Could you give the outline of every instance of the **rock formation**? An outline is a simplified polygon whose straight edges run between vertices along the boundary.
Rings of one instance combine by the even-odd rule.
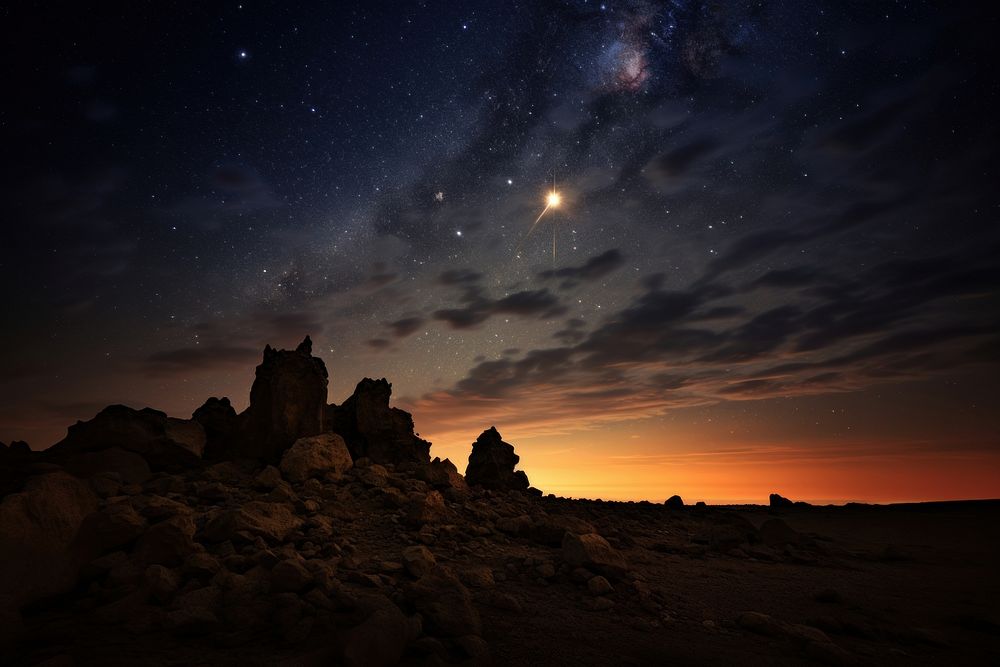
[[[665,501],[664,505],[668,508],[673,509],[683,509],[685,505],[683,499],[678,495],[673,495]]]
[[[194,411],[191,418],[202,425],[206,435],[206,444],[204,458],[211,460],[220,460],[226,456],[231,445],[233,435],[237,430],[239,422],[237,414],[227,397],[220,398],[210,397],[203,405]]]
[[[66,438],[49,449],[48,455],[66,458],[113,448],[139,453],[153,469],[177,469],[200,464],[205,446],[205,433],[201,425],[194,421],[171,418],[164,413],[150,408],[137,410],[121,405],[112,405],[103,410],[91,420],[86,422],[80,421],[69,428]]]
[[[310,352],[308,339],[293,352],[265,349],[247,411],[238,416],[227,399],[209,399],[189,420],[173,419],[158,411],[112,406],[71,428],[65,440],[47,451],[33,451],[22,443],[0,449],[0,664],[229,664],[443,665],[728,663],[734,655],[765,656],[756,634],[794,642],[775,662],[795,665],[811,654],[838,665],[851,660],[819,629],[743,614],[738,625],[732,614],[758,600],[764,587],[752,588],[752,573],[765,573],[772,596],[775,568],[795,564],[795,576],[815,578],[791,587],[798,593],[826,583],[833,565],[842,579],[866,562],[773,516],[756,529],[747,517],[722,508],[678,512],[678,496],[662,504],[540,497],[530,486],[512,446],[492,427],[474,442],[465,479],[448,459],[429,460],[429,444],[415,435],[410,414],[389,406],[391,384],[366,378],[343,405],[325,407],[326,369]],[[718,588],[736,600],[705,596],[705,582],[722,555],[725,559]],[[688,653],[673,653],[721,630],[749,629],[726,635],[727,646],[705,642]],[[737,559],[752,561],[738,587],[727,583]],[[889,549],[872,560],[882,569],[900,556]],[[872,578],[864,574],[865,596]]]
[[[277,462],[283,453],[299,438],[317,435],[324,431],[328,376],[324,361],[312,355],[312,341],[307,336],[294,351],[272,349],[269,345],[265,347],[262,363],[256,368],[256,376],[250,392],[250,405],[239,417],[238,432],[228,449],[231,457]]]
[[[401,409],[389,407],[392,385],[384,378],[377,380],[365,377],[357,386],[353,394],[341,406],[331,405],[327,408],[328,428],[344,438],[354,460],[368,458],[373,462],[399,464],[409,462],[425,464],[429,462],[430,443],[416,436],[411,415]]]
[[[509,489],[526,490],[529,486],[527,475],[522,471],[515,471],[515,467],[519,461],[519,456],[515,454],[513,445],[504,442],[495,427],[491,427],[480,435],[473,445],[465,475],[467,483],[472,486],[480,486],[490,489]]]
[[[793,507],[794,503],[790,500],[776,493],[772,493],[769,497],[769,506],[773,509],[785,509]]]

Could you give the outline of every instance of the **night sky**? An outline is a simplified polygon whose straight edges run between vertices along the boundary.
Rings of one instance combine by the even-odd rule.
[[[396,404],[414,413],[417,430],[463,469],[472,440],[491,424],[515,444],[533,484],[548,492],[606,498],[764,501],[771,490],[808,500],[917,500],[1000,496],[1000,268],[997,16],[969,3],[849,2],[547,2],[255,3],[132,3],[0,9],[4,34],[3,177],[0,181],[0,273],[4,315],[0,368],[0,440],[25,439],[40,450],[109,403],[151,406],[185,418],[209,396],[227,396],[242,410],[264,343],[292,348],[308,333],[331,372],[330,401],[341,402],[364,375],[390,379]],[[554,187],[563,200],[528,233]]]

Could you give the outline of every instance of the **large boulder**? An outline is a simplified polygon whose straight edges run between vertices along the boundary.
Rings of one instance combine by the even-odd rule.
[[[284,451],[300,438],[317,435],[324,432],[328,377],[327,369],[322,359],[312,356],[312,343],[308,335],[294,351],[272,349],[269,345],[265,347],[262,363],[256,367],[256,376],[250,392],[250,405],[240,416],[238,432],[229,449],[229,456],[262,460],[274,463],[279,461]]]
[[[404,590],[405,599],[424,617],[429,632],[438,637],[460,637],[470,635],[480,635],[482,631],[482,623],[478,612],[473,604],[471,594],[451,570],[441,565],[435,565],[417,581],[410,584]]]
[[[170,418],[163,412],[149,408],[136,410],[123,405],[113,405],[107,407],[88,422],[79,421],[68,429],[67,437],[49,449],[46,454],[57,459],[68,459],[90,452],[98,452],[114,448],[133,452],[143,457],[154,470],[176,470],[199,465],[205,448],[205,434],[201,425],[194,421]]]
[[[473,445],[465,475],[466,481],[470,486],[480,486],[490,489],[511,489],[526,490],[530,485],[525,473],[514,469],[519,461],[519,456],[515,454],[513,445],[505,442],[494,426],[480,434]]]
[[[579,535],[567,532],[563,537],[562,546],[562,558],[570,566],[574,568],[582,567],[605,575],[614,578],[620,578],[627,572],[628,566],[622,554],[615,549],[602,537],[595,533]]]
[[[365,377],[357,386],[353,394],[341,406],[329,405],[327,412],[330,430],[343,436],[354,459],[365,458],[379,464],[428,463],[430,443],[416,436],[411,415],[403,410],[389,407],[392,385],[384,378],[377,380]]]
[[[22,491],[6,496],[0,504],[0,596],[9,595],[18,606],[70,590],[74,586],[81,562],[72,548],[79,529],[85,517],[98,509],[98,500],[87,483],[66,473],[58,471],[28,479]]]
[[[326,433],[319,435],[299,439],[281,456],[280,469],[285,478],[292,482],[301,483],[312,477],[318,477],[329,473],[340,475],[353,466],[353,461],[343,438],[335,433]]]
[[[297,517],[289,504],[258,501],[251,501],[236,509],[225,510],[213,516],[204,527],[200,538],[209,542],[221,542],[229,540],[239,540],[245,542],[253,542],[256,537],[261,537],[273,543],[282,543],[290,533],[302,525],[302,520]]]
[[[211,460],[218,460],[225,457],[232,443],[232,438],[239,424],[238,416],[227,397],[220,398],[210,397],[204,404],[194,411],[191,418],[202,425],[206,435],[206,445],[204,458]]]

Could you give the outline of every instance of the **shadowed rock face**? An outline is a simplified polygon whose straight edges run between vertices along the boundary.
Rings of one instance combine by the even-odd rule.
[[[201,425],[194,421],[171,418],[164,413],[150,408],[137,410],[121,405],[113,405],[104,409],[90,421],[77,423],[69,428],[66,438],[49,449],[49,454],[58,457],[70,456],[116,448],[141,454],[153,469],[167,469],[199,465],[205,446],[205,434]]]
[[[469,485],[493,489],[516,489],[523,490],[528,488],[529,482],[525,472],[513,470],[519,461],[519,456],[515,454],[513,445],[504,442],[494,426],[480,434],[473,446],[466,472],[466,480]]]
[[[204,458],[211,460],[217,460],[224,457],[232,437],[238,426],[238,416],[229,399],[225,397],[221,398],[211,397],[192,414],[192,419],[200,423],[206,432],[206,445]]]
[[[317,435],[324,431],[324,416],[327,394],[328,375],[324,362],[311,354],[312,346],[311,339],[307,336],[295,351],[277,350],[266,345],[262,362],[256,369],[256,377],[251,389],[249,408],[240,415],[239,435],[233,439],[229,449],[232,456],[277,462],[283,453],[299,438]]]
[[[341,406],[330,405],[327,410],[328,419],[327,428],[340,435],[345,439],[353,459],[367,458],[376,463],[428,463],[430,443],[416,436],[411,415],[401,409],[389,407],[391,384],[384,378],[377,380],[365,378],[357,386],[353,394]]]

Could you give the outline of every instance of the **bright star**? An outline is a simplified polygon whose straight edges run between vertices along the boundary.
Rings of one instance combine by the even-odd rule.
[[[561,203],[561,195],[555,191],[552,191],[547,195],[546,200],[547,208],[557,208]]]

